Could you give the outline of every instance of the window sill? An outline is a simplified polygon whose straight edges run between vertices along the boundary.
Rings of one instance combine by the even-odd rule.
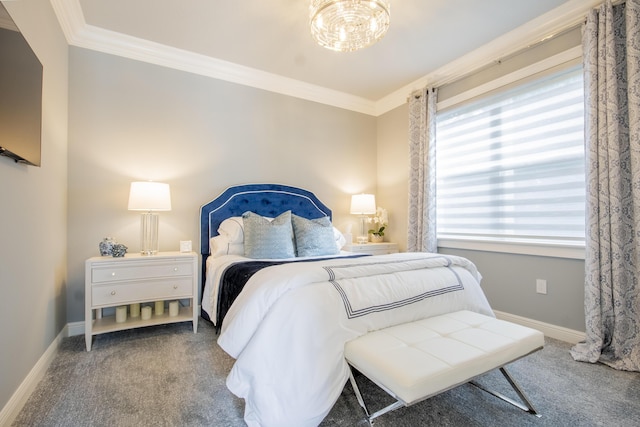
[[[438,247],[453,249],[459,249],[528,255],[585,260],[585,250],[584,245],[580,244],[573,245],[567,244],[560,244],[549,242],[523,242],[504,240],[505,241],[496,240],[464,238],[438,238]]]

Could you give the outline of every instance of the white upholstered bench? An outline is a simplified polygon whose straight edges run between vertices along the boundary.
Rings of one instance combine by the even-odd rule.
[[[352,368],[350,379],[354,391],[370,423],[377,417],[397,408],[411,405],[454,387],[468,382],[530,413],[539,416],[519,386],[504,368],[505,365],[540,349],[544,346],[544,335],[536,330],[469,311],[458,311],[370,332],[345,344],[345,357],[349,365],[363,374],[396,399],[394,403],[370,415],[355,379]],[[487,389],[472,380],[476,377],[495,369],[499,369],[525,405],[500,394]]]

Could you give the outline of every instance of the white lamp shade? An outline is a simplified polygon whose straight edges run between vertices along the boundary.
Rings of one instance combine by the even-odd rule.
[[[356,195],[352,195],[350,214],[357,214],[362,215],[375,214],[376,212],[376,207],[375,196],[372,194],[360,194]]]
[[[156,182],[131,182],[128,206],[128,210],[141,211],[171,211],[171,201],[169,184]]]

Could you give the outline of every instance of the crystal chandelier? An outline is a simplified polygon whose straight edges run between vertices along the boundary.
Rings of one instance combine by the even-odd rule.
[[[388,0],[311,0],[310,11],[310,19],[311,33],[318,44],[329,49],[342,52],[351,52],[372,45],[381,39],[387,32],[390,21],[390,5]]]

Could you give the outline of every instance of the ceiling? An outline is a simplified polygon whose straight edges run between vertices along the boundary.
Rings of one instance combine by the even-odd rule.
[[[467,57],[491,42],[498,47],[493,54],[507,53],[509,33],[522,44],[536,42],[526,37],[545,37],[559,28],[559,16],[566,20],[593,4],[592,0],[391,0],[391,24],[387,35],[377,44],[356,52],[338,53],[318,46],[310,36],[308,25],[308,0],[50,0],[70,44],[144,60],[322,102],[326,99],[342,99],[339,106],[373,114],[380,113],[380,102],[395,93],[397,100],[408,95],[409,88],[463,57]]]

